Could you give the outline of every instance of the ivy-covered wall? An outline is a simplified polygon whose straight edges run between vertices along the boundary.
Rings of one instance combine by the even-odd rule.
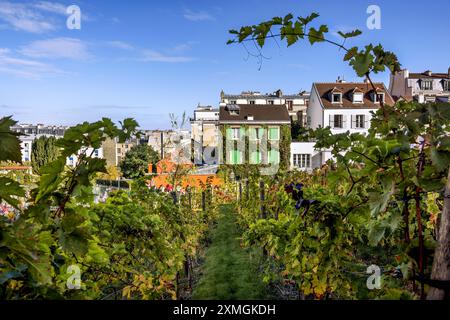
[[[291,130],[290,125],[280,125],[280,134],[279,147],[280,157],[279,170],[285,171],[289,169],[290,165],[290,147],[292,139],[291,136]],[[262,154],[262,160],[263,164],[256,165],[254,164],[250,164],[249,141],[249,128],[258,126],[264,129],[264,133],[263,138],[267,141],[269,125],[254,125],[254,126],[245,124],[240,126],[242,131],[243,128],[245,133],[244,139],[245,137],[245,157],[243,162],[245,167],[252,166],[257,168],[258,167],[267,166],[267,154]],[[228,161],[226,150],[227,147],[226,142],[226,133],[228,128],[233,127],[230,125],[220,125],[220,131],[222,135],[222,153],[223,157],[222,161],[222,165],[231,166]],[[238,148],[238,141],[233,141],[233,148]],[[267,143],[267,152],[271,151],[271,143]]]

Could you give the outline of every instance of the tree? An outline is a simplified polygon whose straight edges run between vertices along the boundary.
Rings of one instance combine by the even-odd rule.
[[[120,168],[122,173],[125,178],[131,179],[135,179],[144,176],[148,170],[148,166],[150,163],[154,165],[160,160],[160,158],[157,152],[153,150],[153,148],[147,145],[139,145],[134,147],[127,153],[125,157],[120,164]]]
[[[52,136],[50,137],[42,136],[39,138],[34,140],[32,144],[31,157],[31,161],[32,167],[34,172],[39,174],[41,168],[47,164],[57,159],[59,155],[59,150],[56,144],[57,139]]]

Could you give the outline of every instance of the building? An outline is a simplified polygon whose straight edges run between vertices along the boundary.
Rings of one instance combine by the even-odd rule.
[[[277,90],[276,92],[272,93],[261,94],[260,92],[249,91],[245,91],[240,94],[227,94],[223,92],[221,94],[221,101],[220,105],[223,106],[237,104],[237,105],[244,104],[262,105],[260,106],[268,105],[282,105],[286,107],[289,113],[289,116],[292,121],[300,121],[301,125],[306,125],[306,112],[308,105],[310,94],[304,90],[298,94],[285,95],[281,90]]]
[[[394,105],[394,101],[383,83],[374,83],[375,91],[370,84],[366,82],[356,83],[347,83],[342,81],[338,81],[333,83],[314,83],[312,87],[311,95],[307,113],[309,127],[313,129],[330,127],[332,133],[337,134],[346,132],[367,134],[372,116],[372,112],[376,112],[380,107],[380,100],[389,105]],[[319,161],[316,151],[311,152],[301,151],[300,153],[301,145],[296,146],[297,154],[308,154],[311,159],[310,163],[313,168],[324,163],[331,158],[331,152],[326,150],[319,153],[321,157]],[[310,146],[305,144],[305,150],[310,150]]]
[[[108,166],[119,166],[120,163],[125,156],[128,151],[133,147],[137,145],[138,143],[137,139],[132,139],[128,140],[123,143],[119,143],[117,138],[114,139],[108,138],[102,144],[102,155],[106,162]]]
[[[186,130],[148,130],[143,132],[143,140],[154,150],[159,153],[161,159],[171,159],[174,161],[179,161],[183,163],[191,162],[191,133]]]
[[[408,101],[416,101],[420,103],[431,102],[450,102],[450,67],[446,73],[434,73],[430,70],[420,73],[413,73],[406,69],[396,73],[390,76],[390,81],[389,90],[391,95],[396,99],[402,99]]]
[[[314,148],[316,142],[298,142],[292,141],[290,148],[291,152],[290,161],[290,169],[293,170],[311,171],[312,169],[320,167],[322,164],[322,158],[321,151]]]
[[[32,152],[32,147],[34,140],[38,139],[43,136],[49,137],[53,136],[57,138],[61,138],[63,137],[58,135],[44,134],[40,134],[36,135],[32,134],[30,135],[24,135],[19,137],[20,141],[22,159],[22,162],[29,162],[33,160],[31,156]],[[103,158],[103,148],[95,149],[89,148],[87,151],[87,155],[92,153],[92,157],[97,158]],[[81,152],[81,150],[78,154],[68,157],[66,161],[66,166],[75,166],[78,160],[78,156]]]
[[[281,164],[285,161],[287,166],[289,161],[289,150],[282,150],[283,141],[290,140],[290,120],[288,111],[286,107],[282,105],[232,104],[220,107],[219,116],[219,125],[221,136],[219,139],[219,147],[222,152],[220,158],[223,164],[268,164],[277,166]]]
[[[29,124],[17,124],[9,128],[13,131],[29,135],[42,135],[60,137],[64,136],[65,132],[69,127],[67,126],[55,126],[39,124],[35,125]]]
[[[193,152],[193,162],[197,165],[216,165],[218,162],[217,153],[219,130],[218,132],[219,114],[219,109],[211,106],[201,106],[199,105],[194,112],[194,117],[190,118],[191,130],[191,140]]]

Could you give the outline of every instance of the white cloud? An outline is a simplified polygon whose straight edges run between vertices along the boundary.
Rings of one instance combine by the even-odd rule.
[[[63,15],[67,15],[66,11],[68,7],[60,3],[54,2],[44,1],[40,1],[31,5],[33,6],[33,7],[40,10],[58,14]]]
[[[177,56],[164,54],[160,52],[154,50],[148,49],[144,49],[146,50],[142,50],[142,57],[138,60],[145,62],[157,62],[176,63],[189,62],[193,60],[193,58],[184,56]]]
[[[183,16],[188,20],[197,22],[198,21],[212,21],[216,19],[212,16],[212,15],[205,11],[193,11],[185,8]]]
[[[121,41],[115,40],[117,41],[109,41],[107,44],[112,47],[125,50],[133,50],[135,49],[134,46],[128,43]]]
[[[19,58],[11,55],[11,51],[6,48],[0,48],[0,73],[4,73],[12,75],[23,78],[34,79],[40,79],[42,75],[58,74],[62,74],[63,72],[49,64],[43,63],[35,60]]]
[[[63,58],[77,60],[82,60],[86,59],[90,57],[87,47],[85,43],[78,39],[72,38],[52,38],[54,39],[40,40],[33,42],[28,45],[21,48],[20,53],[26,56],[36,58]]]
[[[33,9],[28,5],[20,3],[2,2],[0,4],[0,19],[7,23],[8,25],[14,29],[34,33],[41,33],[53,30],[55,29],[55,25],[47,19],[43,17],[40,13]]]

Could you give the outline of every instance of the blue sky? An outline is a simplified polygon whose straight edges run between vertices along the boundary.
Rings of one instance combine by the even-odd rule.
[[[92,122],[106,115],[116,121],[128,117],[135,117],[144,129],[169,127],[169,111],[180,115],[184,110],[190,115],[198,103],[218,105],[220,91],[236,93],[246,90],[272,92],[280,88],[288,94],[310,89],[312,82],[335,81],[339,75],[349,81],[358,80],[348,65],[342,61],[342,52],[326,44],[321,44],[311,47],[306,43],[288,48],[271,41],[262,53],[270,59],[264,60],[260,70],[255,58],[248,58],[245,49],[241,45],[227,46],[228,30],[292,12],[298,15],[306,15],[314,11],[320,13],[319,22],[330,25],[330,38],[338,39],[335,34],[338,30],[349,31],[358,27],[364,34],[348,44],[382,43],[385,48],[397,53],[403,67],[416,71],[432,70],[438,72],[446,72],[450,66],[450,27],[448,23],[449,1],[406,1],[354,0],[350,1],[312,0],[294,1],[242,0],[148,1],[90,0],[68,2],[0,0],[0,116],[13,115],[15,119],[25,123],[74,124],[87,120]],[[66,29],[65,7],[76,3],[82,10],[81,30]],[[380,5],[382,29],[378,30],[367,30],[367,7],[372,4]],[[388,73],[374,77],[388,84]]]

